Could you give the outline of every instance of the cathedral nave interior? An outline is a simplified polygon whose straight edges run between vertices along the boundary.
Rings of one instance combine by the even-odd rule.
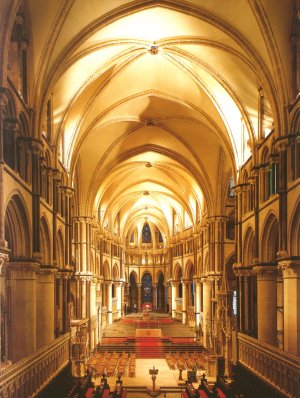
[[[231,380],[239,381],[245,397],[295,397],[300,395],[300,103],[300,7],[299,0],[145,0],[122,1],[68,0],[1,0],[0,7],[0,253],[1,351],[0,397],[36,397],[52,381],[68,368],[71,376],[84,379],[95,359],[116,365],[135,363],[135,357],[161,358],[176,364],[176,378],[183,360],[189,370],[205,371],[211,382],[221,373]],[[132,350],[114,356],[118,344]],[[182,396],[193,396],[197,393],[187,389]],[[141,347],[151,346],[147,356]],[[150,384],[149,368],[144,368]]]

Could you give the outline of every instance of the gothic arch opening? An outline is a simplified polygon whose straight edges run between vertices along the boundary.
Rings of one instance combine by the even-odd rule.
[[[19,258],[29,258],[31,254],[31,250],[30,233],[29,224],[27,214],[23,201],[19,195],[15,193],[11,198],[6,208],[5,217],[5,238],[8,243],[8,247],[10,250],[10,259]]]

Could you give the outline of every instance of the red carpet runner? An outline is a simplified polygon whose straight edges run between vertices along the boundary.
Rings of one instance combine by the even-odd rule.
[[[157,337],[139,337],[141,338],[136,338],[135,349],[137,359],[138,358],[164,358],[164,351],[163,346],[161,340],[161,338]]]

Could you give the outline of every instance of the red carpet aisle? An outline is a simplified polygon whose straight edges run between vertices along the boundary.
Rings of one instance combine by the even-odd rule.
[[[138,337],[140,338],[136,338],[135,349],[136,354],[137,358],[164,358],[164,351],[163,346],[161,340],[161,338],[157,337]]]

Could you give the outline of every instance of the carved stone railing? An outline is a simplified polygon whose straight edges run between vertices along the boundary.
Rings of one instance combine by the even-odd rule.
[[[239,332],[237,336],[238,348],[238,362],[265,381],[270,384],[276,389],[288,397],[300,397],[300,358],[299,358],[277,348],[246,335]]]
[[[68,333],[57,339],[55,341],[16,363],[2,370],[0,374],[0,398],[7,398],[16,397],[21,398],[30,398],[35,396],[58,372],[66,366],[69,361],[70,355],[70,334]]]

